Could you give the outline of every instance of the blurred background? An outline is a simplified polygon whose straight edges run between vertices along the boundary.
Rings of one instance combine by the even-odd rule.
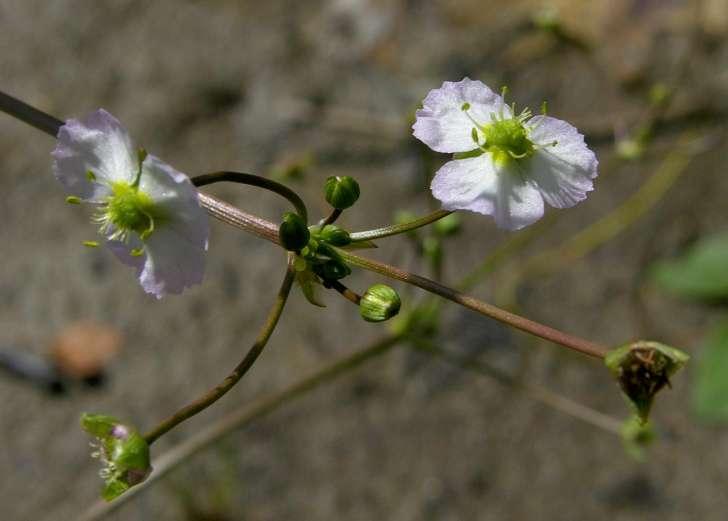
[[[602,364],[532,339],[449,304],[435,330],[425,334],[447,359],[405,342],[383,356],[234,433],[192,459],[106,519],[215,521],[289,519],[495,520],[516,519],[724,519],[728,504],[728,435],[724,427],[728,341],[723,326],[728,248],[720,235],[728,227],[725,129],[728,110],[728,4],[723,0],[506,0],[138,1],[0,0],[0,88],[62,119],[82,116],[101,106],[117,116],[139,143],[190,176],[227,168],[275,177],[302,193],[315,219],[328,212],[320,190],[328,175],[354,175],[363,187],[360,201],[340,222],[355,231],[393,222],[395,208],[421,214],[436,207],[426,183],[446,157],[429,153],[410,133],[414,110],[429,90],[469,75],[496,89],[507,83],[511,99],[536,110],[547,99],[550,114],[576,124],[600,158],[600,176],[589,199],[571,211],[552,211],[537,227],[513,234],[497,230],[489,218],[463,214],[460,232],[452,237],[384,238],[370,256],[454,283],[488,260],[468,291],[548,324],[608,345],[649,337],[687,350],[696,360],[658,400],[654,413],[658,440],[639,460],[624,449],[618,430],[629,411]],[[0,362],[36,376],[31,381],[0,370],[0,518],[8,521],[75,519],[97,499],[101,483],[78,419],[82,411],[103,412],[123,418],[145,430],[221,380],[249,347],[280,282],[285,260],[276,247],[214,222],[205,284],[182,295],[157,301],[143,293],[130,271],[105,252],[81,246],[96,233],[84,208],[69,207],[51,173],[52,138],[0,113],[0,244]],[[336,295],[325,295],[326,309],[313,308],[295,289],[278,330],[252,372],[225,398],[154,445],[155,457],[235,408],[282,389],[326,364],[388,334],[388,325],[364,323],[353,306]],[[274,196],[239,186],[214,186],[210,192],[251,212],[275,221],[287,207]],[[591,409],[579,419],[572,404],[558,410],[543,403],[554,392]],[[380,278],[356,271],[347,284],[359,291]],[[421,294],[396,284],[404,299],[403,314],[413,309]],[[440,268],[431,263],[433,243],[445,251]]]

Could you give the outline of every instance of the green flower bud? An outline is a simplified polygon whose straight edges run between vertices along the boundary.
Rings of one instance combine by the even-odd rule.
[[[105,486],[102,492],[102,496],[105,500],[109,501],[119,496],[131,487],[144,481],[151,471],[149,447],[145,439],[132,427],[122,423],[114,417],[102,415],[83,414],[81,420],[82,428],[97,439],[98,443],[92,445],[97,449],[91,456],[101,460],[104,466],[99,474],[105,480]]]
[[[347,246],[351,241],[350,234],[346,230],[334,225],[327,225],[319,232],[318,236],[325,241],[334,246]]]
[[[290,251],[298,251],[305,247],[308,243],[310,238],[310,234],[305,222],[297,213],[288,212],[283,215],[282,221],[279,227],[279,237],[284,248]]]
[[[359,305],[362,318],[367,321],[374,322],[379,322],[388,320],[398,314],[401,306],[401,301],[399,296],[393,288],[383,284],[377,284],[370,287],[362,297]]]
[[[360,189],[356,180],[348,176],[332,176],[327,179],[324,186],[325,198],[328,203],[334,208],[339,210],[343,210],[350,207],[358,200],[360,193]]]
[[[656,342],[646,341],[638,341],[620,347],[609,352],[605,357],[605,363],[642,422],[646,423],[655,396],[665,385],[669,385],[669,378],[685,365],[689,358],[687,354],[677,349]]]

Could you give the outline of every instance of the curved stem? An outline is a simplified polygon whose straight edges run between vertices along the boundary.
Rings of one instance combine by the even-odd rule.
[[[381,228],[358,232],[351,233],[351,238],[352,242],[357,242],[371,240],[399,234],[416,229],[434,222],[454,212],[446,210],[437,210],[437,211],[409,222],[387,226]]]
[[[100,500],[79,518],[83,521],[93,521],[105,518],[124,504],[146,490],[153,484],[189,458],[217,441],[234,430],[239,429],[272,412],[287,403],[299,398],[318,387],[362,365],[366,362],[389,351],[401,338],[396,335],[388,335],[366,347],[358,350],[320,369],[314,373],[277,393],[263,398],[250,404],[246,404],[194,434],[187,440],[155,459],[153,471],[144,482],[133,487],[111,502]]]
[[[228,392],[244,375],[253,365],[263,350],[278,322],[291,288],[295,273],[289,258],[289,265],[274,304],[271,309],[266,320],[253,345],[243,359],[221,383],[206,393],[202,397],[186,406],[164,421],[143,436],[150,445],[161,436],[182,422],[197,414],[211,405]]]
[[[398,280],[414,285],[484,315],[521,330],[571,349],[596,358],[603,358],[607,352],[607,348],[601,345],[560,331],[545,325],[538,323],[459,292],[453,289],[426,278],[380,262],[358,256],[341,249],[336,249],[344,261],[355,266]]]
[[[286,186],[273,180],[252,174],[230,171],[219,171],[197,176],[191,178],[192,183],[197,187],[203,186],[219,182],[231,182],[249,185],[259,187],[273,192],[287,199],[294,207],[301,218],[308,223],[308,214],[306,206],[298,194]]]
[[[330,224],[334,223],[343,212],[343,210],[339,209],[333,209],[331,213],[324,219],[319,223],[319,226],[323,227]]]

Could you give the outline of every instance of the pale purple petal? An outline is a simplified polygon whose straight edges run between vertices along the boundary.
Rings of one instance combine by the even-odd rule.
[[[478,157],[456,160],[445,163],[438,171],[432,181],[431,188],[434,197],[441,201],[445,210],[467,210],[487,215],[493,215],[495,211],[495,204],[498,187],[498,175],[491,159],[486,153]]]
[[[122,263],[135,268],[137,278],[141,273],[146,261],[146,255],[137,256],[131,255],[131,250],[142,248],[143,244],[139,238],[135,235],[132,235],[127,242],[106,240],[106,245]]]
[[[468,114],[478,123],[483,125],[491,123],[491,115],[502,111],[505,116],[510,115],[510,110],[501,97],[492,91],[480,81],[474,81],[466,78],[459,82],[444,82],[441,88],[430,91],[423,102],[423,108],[416,111],[416,121],[413,126],[414,135],[435,151],[449,153],[473,151],[477,147],[472,138],[472,130],[475,126]],[[463,103],[468,103],[470,108],[467,114],[463,109]]]
[[[544,214],[544,201],[541,193],[534,183],[523,175],[516,168],[517,162],[509,162],[507,168],[500,169],[498,173],[498,190],[494,217],[498,227],[510,230],[518,230],[539,220]]]
[[[205,248],[193,243],[186,235],[179,234],[177,229],[165,227],[154,232],[145,243],[145,263],[139,277],[142,286],[146,292],[155,295],[158,299],[168,294],[179,294],[186,288],[203,282]]]
[[[530,132],[530,138],[535,144],[544,146],[523,164],[528,176],[535,181],[545,201],[550,205],[557,208],[565,208],[573,206],[587,197],[587,192],[593,190],[593,180],[597,175],[598,162],[594,153],[585,144],[583,135],[573,126],[564,121],[546,116],[536,116],[527,122]],[[556,140],[556,146],[550,146]]]
[[[115,181],[131,181],[136,173],[136,155],[129,135],[116,118],[104,110],[100,109],[80,120],[70,119],[59,129],[57,145],[52,153],[54,159],[53,166],[54,175],[64,186],[68,194],[92,201],[100,201],[110,193],[109,184]],[[87,171],[92,171],[98,182],[90,182],[87,177]]]
[[[166,228],[171,228],[179,235],[196,247],[206,251],[209,232],[208,215],[199,205],[197,190],[186,175],[178,171],[171,166],[151,154],[146,157],[142,167],[142,174],[140,182],[140,190],[149,195],[162,210],[163,214],[174,217],[169,220],[159,224]]]
[[[501,167],[494,164],[490,155],[486,153],[478,157],[449,161],[437,173],[431,184],[433,195],[443,203],[443,208],[450,210],[467,210],[493,216],[498,227],[511,230],[517,230],[535,222],[543,216],[544,210],[543,200],[536,186],[523,176],[521,172],[512,166]]]

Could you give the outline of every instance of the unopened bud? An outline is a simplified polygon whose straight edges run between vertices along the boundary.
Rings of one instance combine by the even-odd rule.
[[[284,248],[290,251],[299,251],[308,244],[310,237],[310,233],[303,219],[296,213],[288,212],[283,215],[282,221],[279,227],[279,237]]]
[[[401,301],[399,296],[393,288],[383,284],[377,284],[370,287],[361,298],[360,303],[360,314],[364,320],[372,322],[379,322],[388,320],[398,314],[401,306]]]
[[[334,225],[326,225],[319,233],[319,237],[333,246],[347,246],[351,241],[350,234],[346,230]]]
[[[327,179],[324,186],[325,199],[332,207],[339,210],[343,210],[350,207],[358,200],[360,193],[359,185],[356,180],[348,176],[332,176]]]

